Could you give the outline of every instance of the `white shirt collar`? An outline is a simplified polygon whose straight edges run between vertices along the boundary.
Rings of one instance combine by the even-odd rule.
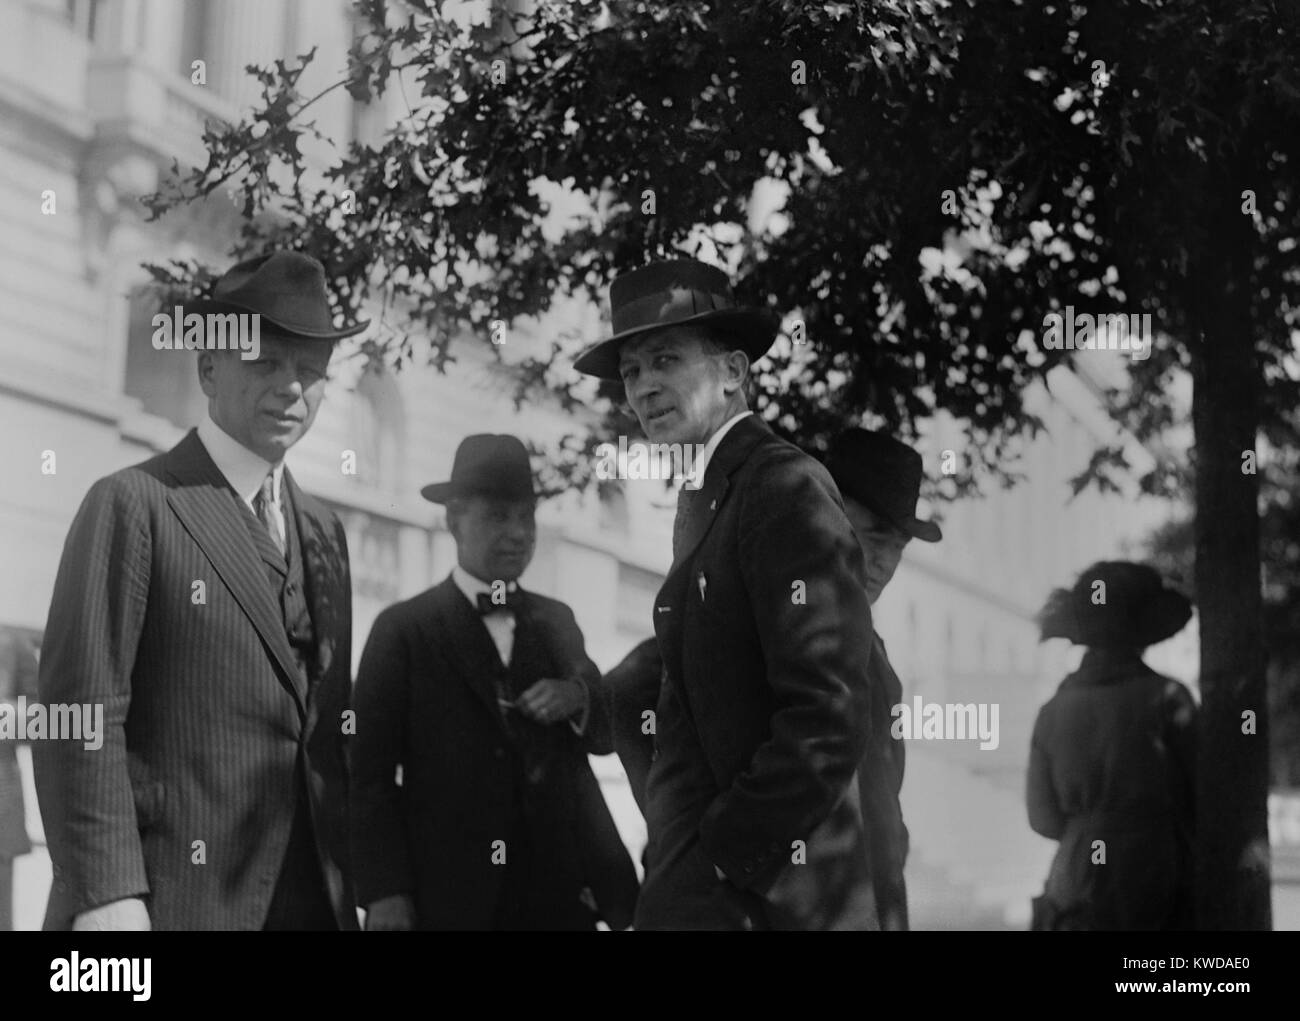
[[[477,606],[477,595],[482,594],[492,595],[492,585],[472,575],[458,564],[452,569],[452,577],[454,582],[472,606]],[[508,592],[514,592],[518,587],[516,582],[509,582],[506,587]]]
[[[282,479],[284,468],[283,461],[273,465],[242,445],[220,427],[207,414],[197,428],[199,438],[218,469],[245,503],[251,507],[268,472],[272,472],[274,479],[274,500],[278,505],[282,499]]]
[[[694,484],[697,488],[703,485],[706,469],[721,441],[736,423],[754,413],[750,410],[746,410],[729,419],[721,425],[709,439],[696,462],[695,469],[688,481]]]

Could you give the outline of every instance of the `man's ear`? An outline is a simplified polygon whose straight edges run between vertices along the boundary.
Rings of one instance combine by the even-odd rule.
[[[204,350],[199,352],[196,364],[199,383],[203,393],[209,397],[213,397],[215,393],[215,387],[214,376],[216,368],[216,361],[213,352]]]
[[[445,505],[445,522],[448,532],[459,543],[459,525],[464,506],[459,497],[452,497]]]
[[[738,350],[728,351],[723,357],[724,375],[724,393],[730,395],[742,389],[748,376],[750,361],[748,356],[744,351]]]

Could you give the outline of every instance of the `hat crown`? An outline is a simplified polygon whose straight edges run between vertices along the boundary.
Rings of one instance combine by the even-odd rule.
[[[730,283],[725,272],[694,259],[679,259],[652,263],[616,278],[610,286],[611,318],[615,334],[652,327],[670,326],[705,314],[736,309],[736,304]]]
[[[648,295],[670,292],[675,289],[696,290],[725,297],[729,305],[735,305],[730,283],[724,271],[695,259],[675,259],[651,263],[616,277],[610,285],[610,305],[615,308]]]
[[[456,447],[450,481],[423,487],[422,494],[431,501],[442,503],[451,498],[478,495],[516,500],[535,499],[536,495],[529,454],[526,447],[517,437],[507,434],[476,434],[467,437]]]
[[[357,332],[367,325],[366,321],[340,331],[334,328],[323,263],[313,257],[294,251],[276,251],[239,262],[219,278],[213,288],[212,302],[245,312],[259,314],[272,328],[311,339],[334,339]]]
[[[827,467],[842,494],[852,498],[905,530],[910,530],[917,521],[915,512],[924,473],[922,457],[915,449],[887,434],[860,429],[850,429],[836,436],[831,442],[827,458]],[[929,523],[924,523],[926,535],[938,530]]]

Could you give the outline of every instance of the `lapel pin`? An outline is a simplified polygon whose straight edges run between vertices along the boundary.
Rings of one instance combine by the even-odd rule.
[[[697,580],[701,601],[703,602],[705,598],[707,584],[707,580],[704,573],[702,572],[698,575]]]

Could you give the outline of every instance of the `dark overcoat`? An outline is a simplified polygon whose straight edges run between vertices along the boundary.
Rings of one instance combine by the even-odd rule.
[[[656,719],[656,751],[646,784],[647,872],[637,910],[637,928],[877,928],[877,921],[857,779],[870,728],[871,615],[865,591],[864,561],[835,484],[821,464],[778,437],[753,414],[733,425],[713,453],[678,555],[655,600],[654,623],[665,670]]]
[[[1194,794],[1195,703],[1185,686],[1148,668],[1137,655],[1090,648],[1075,673],[1066,678],[1038,715],[1033,732],[1027,782],[1028,819],[1036,833],[1060,841],[1037,912],[1041,928],[1122,930],[1137,929],[1183,929],[1190,928]]]

